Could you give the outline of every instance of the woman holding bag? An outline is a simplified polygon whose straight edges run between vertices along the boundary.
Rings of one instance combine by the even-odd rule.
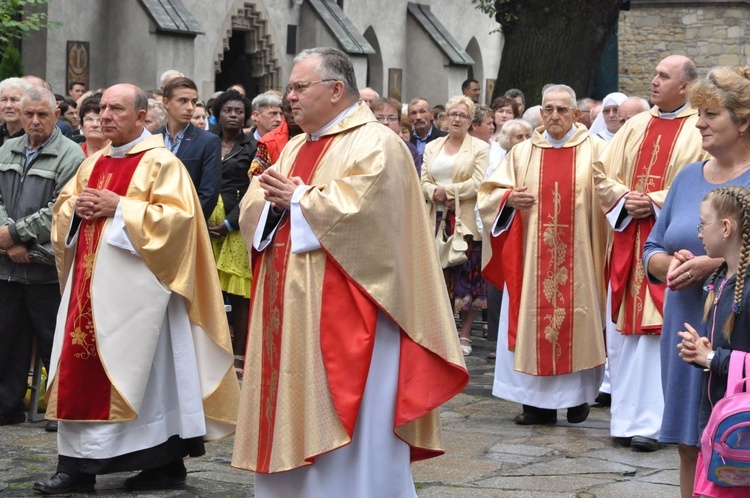
[[[428,213],[437,229],[445,218],[446,233],[451,234],[456,230],[462,232],[468,243],[467,260],[459,265],[445,268],[444,273],[449,294],[461,319],[460,339],[463,356],[469,356],[472,351],[470,333],[475,311],[486,309],[485,283],[481,275],[481,236],[478,231],[474,212],[477,192],[488,166],[489,156],[489,144],[468,134],[474,113],[474,103],[464,95],[451,98],[446,105],[446,113],[449,127],[447,136],[438,138],[427,144],[423,159],[421,180],[422,191],[427,203]]]

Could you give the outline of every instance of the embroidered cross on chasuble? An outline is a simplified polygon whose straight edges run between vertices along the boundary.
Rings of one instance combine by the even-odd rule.
[[[644,219],[633,219],[623,231],[615,231],[610,266],[610,278],[612,290],[612,320],[618,324],[618,330],[624,335],[661,334],[661,323],[652,324],[643,322],[644,318],[643,314],[645,302],[649,298],[661,313],[663,307],[665,288],[663,283],[656,284],[649,281],[642,260],[644,244],[655,223],[655,218],[651,216]],[[686,119],[666,119],[652,118],[649,123],[637,155],[636,164],[630,187],[631,191],[646,193],[664,190],[664,177],[678,137]]]
[[[78,240],[76,248],[70,302],[68,309],[58,377],[58,397],[56,418],[69,421],[107,421],[113,419],[110,410],[112,398],[123,399],[113,387],[101,362],[96,339],[96,329],[92,309],[91,279],[102,234],[107,218],[98,218],[94,220],[82,220],[78,230]],[[144,153],[118,158],[102,156],[98,159],[87,182],[87,187],[102,190],[109,190],[121,196],[125,196],[133,174]]]

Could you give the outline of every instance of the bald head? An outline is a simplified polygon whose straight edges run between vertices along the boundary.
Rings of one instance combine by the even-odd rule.
[[[379,94],[373,89],[369,87],[366,87],[359,90],[359,94],[360,98],[359,100],[365,102],[368,106],[375,100],[379,98]]]
[[[40,78],[36,76],[30,75],[26,75],[21,78],[26,81],[35,87],[47,88],[45,81]]]
[[[685,56],[679,55],[671,55],[659,62],[655,69],[656,74],[651,83],[652,88],[651,97],[651,102],[658,106],[660,110],[670,112],[678,109],[684,105],[686,101],[687,87],[697,76],[695,65],[692,60]]]
[[[619,106],[618,115],[619,120],[623,123],[637,114],[649,110],[648,102],[644,99],[637,97],[629,97]]]
[[[149,101],[144,91],[132,84],[118,84],[110,87],[102,95],[100,105],[101,109],[100,116],[103,135],[112,141],[113,146],[120,146],[133,141],[142,134]]]

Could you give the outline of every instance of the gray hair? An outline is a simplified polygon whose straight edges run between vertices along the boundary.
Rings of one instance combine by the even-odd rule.
[[[296,64],[310,57],[320,57],[320,63],[315,72],[321,79],[325,80],[329,79],[343,82],[347,93],[356,100],[359,100],[359,91],[357,86],[356,77],[351,59],[343,52],[337,49],[329,47],[318,47],[304,50],[294,57],[294,63]]]
[[[548,92],[565,92],[569,94],[571,98],[570,104],[572,108],[576,108],[576,95],[574,90],[569,86],[562,84],[550,84],[545,87],[542,94],[542,102],[544,103],[545,98]]]
[[[17,90],[22,94],[33,86],[28,82],[20,78],[12,77],[0,81],[0,96],[5,90],[12,89]]]
[[[153,111],[154,117],[161,128],[167,125],[167,113],[165,108],[163,104],[157,100],[151,99],[147,99],[147,111]],[[136,103],[136,111],[140,110]]]
[[[582,98],[577,101],[577,108],[582,111],[588,110],[588,104],[594,104],[595,102],[593,99],[589,98]]]
[[[177,70],[173,69],[169,69],[162,73],[160,77],[160,85],[163,87],[166,83],[166,79],[171,75],[175,75],[181,77],[185,76],[184,75],[183,73]]]
[[[149,101],[147,93],[139,87],[135,87],[134,104],[135,111],[137,112],[142,110],[147,111],[149,105]]]
[[[280,107],[282,103],[282,99],[276,95],[271,93],[262,93],[255,97],[252,101],[252,112],[260,112],[264,109],[268,107]]]
[[[20,105],[22,111],[28,102],[37,102],[46,103],[50,111],[53,113],[57,110],[57,103],[53,93],[45,88],[41,87],[31,87],[22,94]]]
[[[543,125],[540,112],[542,106],[536,105],[525,110],[522,119],[527,122],[535,129]]]
[[[695,64],[692,60],[688,58],[684,63],[680,74],[680,78],[681,82],[692,82],[697,79],[698,75],[697,70]]]
[[[511,148],[510,143],[510,138],[517,133],[519,128],[523,129],[529,136],[533,133],[532,125],[526,121],[521,119],[513,119],[504,123],[498,135],[498,142],[502,149],[507,151]]]

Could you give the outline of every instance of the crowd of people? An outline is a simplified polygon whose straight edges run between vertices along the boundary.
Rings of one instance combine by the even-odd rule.
[[[122,83],[92,92],[75,81],[64,98],[35,76],[0,81],[0,319],[0,426],[25,421],[23,400],[33,347],[48,369],[46,429],[58,432],[58,472],[33,488],[44,495],[94,490],[97,474],[139,470],[123,484],[129,490],[164,489],[186,483],[185,456],[202,456],[205,441],[237,432],[231,465],[256,472],[256,496],[416,496],[408,463],[441,454],[438,407],[463,389],[469,379],[463,358],[472,355],[472,325],[485,322],[484,336],[496,343],[493,395],[522,405],[515,424],[555,425],[561,408],[570,424],[586,421],[593,403],[610,404],[612,441],[637,451],[657,451],[664,442],[679,446],[681,495],[735,496],[708,481],[698,445],[713,406],[724,394],[731,350],[750,350],[746,324],[750,187],[750,68],[716,67],[700,79],[691,59],[673,54],[657,64],[648,99],[616,92],[599,101],[580,97],[566,84],[545,85],[540,105],[527,108],[523,92],[513,88],[487,106],[479,103],[480,83],[466,79],[461,94],[433,107],[421,96],[404,103],[358,87],[350,59],[338,50],[319,48],[299,53],[284,93],[269,91],[249,98],[240,84],[201,100],[195,82],[173,69],[162,74],[162,88],[148,91]]]

